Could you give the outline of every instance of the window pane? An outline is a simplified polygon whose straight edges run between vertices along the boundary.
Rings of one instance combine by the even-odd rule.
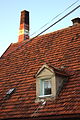
[[[44,81],[44,88],[51,88],[51,84],[50,81]]]
[[[44,95],[48,95],[51,94],[51,83],[48,79],[47,82],[45,79],[44,84]]]

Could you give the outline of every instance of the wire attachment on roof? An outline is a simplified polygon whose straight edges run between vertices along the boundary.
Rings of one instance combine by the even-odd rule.
[[[46,101],[43,99],[41,99],[41,104],[42,106],[46,104]]]

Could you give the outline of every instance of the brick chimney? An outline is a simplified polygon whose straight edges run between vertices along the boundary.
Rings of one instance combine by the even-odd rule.
[[[18,41],[19,42],[29,39],[29,12],[25,10],[23,11],[21,11],[20,24],[19,32]]]
[[[73,25],[75,25],[80,24],[80,18],[78,17],[73,19],[72,18]]]

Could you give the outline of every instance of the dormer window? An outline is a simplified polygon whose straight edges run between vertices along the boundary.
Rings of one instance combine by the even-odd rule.
[[[45,64],[45,65],[42,66],[37,73],[35,77],[36,77],[36,96],[38,100],[42,98],[48,98],[53,97],[51,98],[56,98],[60,92],[64,82],[67,80],[67,76],[68,75],[64,74],[64,72],[58,69],[56,69],[53,67],[49,67],[49,66]]]

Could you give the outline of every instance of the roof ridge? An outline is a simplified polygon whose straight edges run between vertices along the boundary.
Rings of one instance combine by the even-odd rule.
[[[14,50],[7,55],[9,55],[16,51],[16,50],[20,48],[29,42],[31,40],[28,41],[23,44],[19,46]],[[4,55],[8,49],[9,49],[12,44],[18,44],[16,43],[11,43],[10,45],[6,50],[1,57],[2,59],[4,56]],[[6,57],[6,56],[5,55],[5,57]]]
[[[0,58],[2,58],[8,49],[10,48],[13,43],[11,43],[5,51],[1,56]]]

